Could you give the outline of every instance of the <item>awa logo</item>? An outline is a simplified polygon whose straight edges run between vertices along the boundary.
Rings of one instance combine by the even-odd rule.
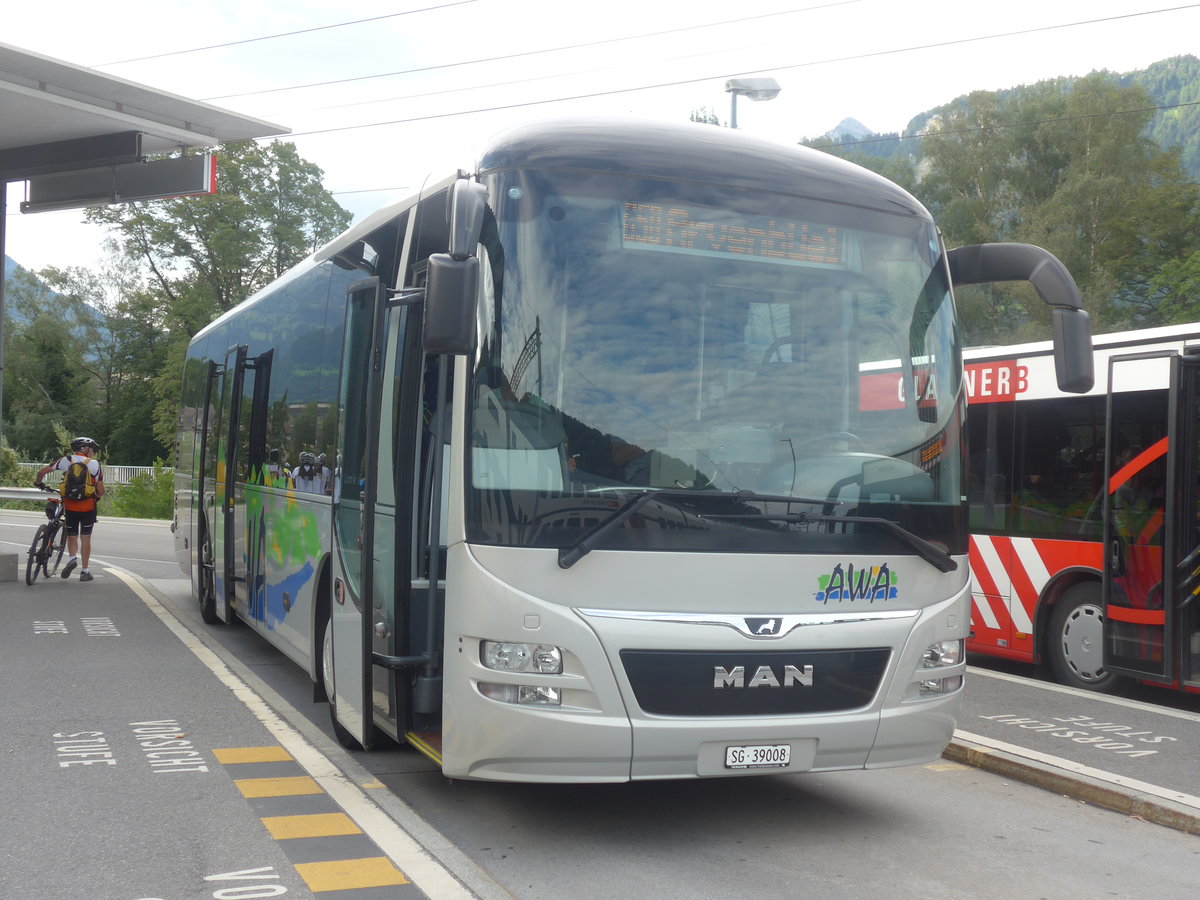
[[[820,603],[865,600],[871,602],[898,599],[897,575],[891,572],[887,563],[875,566],[855,568],[852,563],[844,566],[838,563],[830,574],[818,577],[819,590],[813,596]]]

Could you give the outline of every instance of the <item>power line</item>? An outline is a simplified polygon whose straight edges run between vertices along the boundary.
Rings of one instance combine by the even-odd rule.
[[[331,133],[492,112],[652,90],[669,88],[734,77],[742,77],[868,59],[1021,36],[1185,10],[1200,7],[1200,2],[1174,7],[1036,27],[1014,31],[950,40],[838,57],[831,57],[799,63],[763,67],[758,69],[624,88],[618,88],[560,97],[514,103],[383,121],[295,132],[292,137]]]
[[[863,0],[835,0],[831,2],[809,7],[664,30],[582,43],[554,47],[484,58],[475,59],[375,74],[294,85],[202,98],[206,102],[335,85],[482,64],[605,45],[731,25],[858,3]]]
[[[478,0],[453,0],[453,2],[396,13],[314,27],[275,34],[180,50],[98,64],[91,67],[97,68],[151,60],[264,41],[378,21],[448,8],[476,2]]]

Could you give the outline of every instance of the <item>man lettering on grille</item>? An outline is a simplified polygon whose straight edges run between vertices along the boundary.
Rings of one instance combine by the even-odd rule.
[[[71,453],[41,468],[35,478],[35,485],[41,488],[45,476],[54,470],[63,472],[64,529],[67,536],[67,546],[70,558],[63,568],[62,577],[67,579],[81,561],[79,581],[84,582],[94,580],[89,568],[92,532],[97,518],[97,502],[104,494],[103,472],[100,464],[94,457],[99,448],[96,441],[87,437],[77,437],[70,444]]]

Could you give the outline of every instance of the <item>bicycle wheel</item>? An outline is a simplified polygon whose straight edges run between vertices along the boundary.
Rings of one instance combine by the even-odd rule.
[[[47,549],[47,557],[43,566],[43,571],[46,577],[53,577],[58,571],[66,548],[67,540],[60,524],[54,530],[52,539]]]
[[[45,563],[46,556],[48,552],[49,532],[48,526],[43,524],[37,530],[29,551],[27,562],[25,579],[27,585],[33,585],[38,575]]]

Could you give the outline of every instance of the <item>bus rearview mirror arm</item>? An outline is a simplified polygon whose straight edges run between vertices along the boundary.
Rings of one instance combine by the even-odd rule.
[[[486,188],[482,184],[464,179],[460,179],[452,185],[449,198],[449,255],[455,259],[462,260],[475,255],[481,232],[487,197]]]
[[[948,251],[947,260],[953,286],[1010,281],[1026,281],[1031,283],[1043,301],[1052,308],[1056,375],[1060,391],[1085,394],[1094,385],[1094,369],[1089,316],[1083,308],[1079,290],[1067,269],[1053,254],[1037,246],[1019,243],[988,243],[961,247]]]

